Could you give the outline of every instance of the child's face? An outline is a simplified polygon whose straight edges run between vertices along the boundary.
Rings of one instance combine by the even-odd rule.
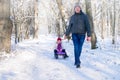
[[[61,40],[58,40],[57,43],[61,43]]]

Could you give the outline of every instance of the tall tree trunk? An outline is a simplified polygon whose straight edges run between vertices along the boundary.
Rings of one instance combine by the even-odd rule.
[[[61,37],[60,36],[60,25],[59,21],[56,21],[56,28],[57,36]]]
[[[10,0],[0,0],[0,52],[4,51],[8,53],[10,52],[11,46],[11,39],[12,29],[13,25],[12,27],[12,21],[10,19]]]
[[[116,21],[115,23],[116,17],[116,13],[115,9],[116,11],[115,4],[115,0],[114,1],[114,5],[113,3],[114,7],[114,13],[113,11],[114,15],[113,14],[114,17],[112,23],[113,21],[112,25],[113,23],[112,28],[113,32],[112,37],[112,44],[115,44],[115,37],[116,39],[115,31],[116,25],[115,27]]]
[[[35,23],[33,35],[33,38],[38,38],[38,0],[35,0],[34,4],[35,8]]]
[[[66,25],[67,27],[64,17],[63,7],[62,4],[62,0],[56,0],[60,13],[60,17],[62,20],[62,24],[63,30],[65,33]]]
[[[30,33],[30,29],[29,28],[30,24],[27,20],[27,23],[25,25],[25,31],[24,35],[25,33],[24,39],[29,39],[30,34],[29,36]]]
[[[77,3],[80,3],[80,0],[77,0]]]
[[[105,33],[104,29],[105,25],[104,27],[105,21],[105,17],[104,12],[105,14],[104,9],[105,9],[104,4],[105,4],[103,0],[102,2],[101,9],[101,38],[104,39],[104,34],[105,36],[104,31]]]
[[[86,12],[89,18],[91,29],[92,33],[91,38],[91,49],[96,49],[97,47],[96,46],[97,40],[96,35],[94,31],[94,27],[93,20],[92,13],[91,0],[85,0],[86,4]]]

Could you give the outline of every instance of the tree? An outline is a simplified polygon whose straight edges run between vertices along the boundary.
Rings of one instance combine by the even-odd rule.
[[[15,43],[17,43],[25,39],[29,39],[31,35],[32,36],[33,36],[34,39],[35,37],[35,35],[39,35],[35,33],[37,33],[38,30],[35,25],[35,12],[36,0],[11,0],[11,16],[13,17],[13,21],[12,19],[14,25],[14,29],[12,29],[16,31],[14,31],[15,33]]]
[[[59,11],[59,15],[60,19],[62,19],[63,32],[65,32],[65,29],[67,25],[66,24],[65,20],[64,16],[65,18],[64,14],[65,14],[63,10],[65,9],[63,9],[62,0],[56,0],[58,7]]]
[[[33,38],[38,38],[38,0],[35,0],[34,5],[35,18],[35,26],[33,28],[33,32],[34,30],[33,34]]]
[[[0,50],[1,52],[4,51],[8,53],[10,52],[11,48],[11,39],[12,29],[13,25],[12,27],[12,21],[10,19],[10,0],[0,0],[0,6],[1,4],[0,9]]]
[[[114,6],[113,10],[114,8],[113,13],[112,26],[113,33],[112,34],[112,44],[115,44],[116,39],[115,41],[116,37],[116,33],[115,35],[116,31],[115,32],[116,28],[116,4],[115,0],[114,1],[113,6]]]
[[[96,49],[97,48],[96,43],[97,43],[97,39],[96,35],[94,31],[94,27],[93,20],[92,13],[91,0],[85,0],[86,4],[86,12],[89,18],[91,29],[92,34],[91,35],[91,47],[92,49]]]

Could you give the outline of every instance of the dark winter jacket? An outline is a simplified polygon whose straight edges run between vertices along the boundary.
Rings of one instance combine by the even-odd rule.
[[[85,34],[86,34],[87,31],[87,35],[88,37],[91,36],[91,31],[89,22],[86,14],[85,14],[81,11],[80,13],[76,13],[73,15],[71,17],[68,28],[67,27],[65,35],[67,36],[71,33]]]

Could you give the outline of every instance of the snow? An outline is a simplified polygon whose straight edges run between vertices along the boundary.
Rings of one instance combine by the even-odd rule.
[[[63,44],[65,44],[65,48],[69,57],[70,58],[64,59],[63,60],[61,56],[58,60],[54,59],[53,52],[53,48],[55,41],[57,37],[50,35],[41,35],[39,39],[29,40],[24,40],[23,42],[16,44],[18,45],[13,44],[12,46],[13,50],[11,54],[0,54],[0,80],[120,80],[120,54],[119,56],[120,50],[109,46],[113,46],[111,45],[104,44],[107,46],[104,49],[100,48],[93,50],[90,49],[90,43],[86,42],[84,44],[82,53],[81,58],[81,62],[82,62],[81,66],[82,67],[77,69],[74,65],[73,42],[72,44],[72,41],[69,42],[66,40],[63,41]]]

